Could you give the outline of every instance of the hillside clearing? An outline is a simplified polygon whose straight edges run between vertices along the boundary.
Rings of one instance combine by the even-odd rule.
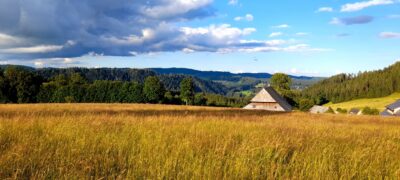
[[[376,108],[380,110],[381,111],[383,111],[387,105],[391,104],[397,100],[400,99],[400,93],[394,93],[392,95],[380,98],[371,98],[359,99],[335,104],[329,103],[323,106],[331,107],[334,109],[340,108],[349,110],[353,108],[359,108],[361,109],[367,106],[372,108]]]
[[[325,115],[314,115],[302,113],[272,113],[261,111],[245,111],[239,109],[148,105],[106,104],[37,104],[33,105],[0,105],[0,178],[32,179],[139,179],[294,179],[368,179],[392,179],[400,176],[400,119],[369,116]]]

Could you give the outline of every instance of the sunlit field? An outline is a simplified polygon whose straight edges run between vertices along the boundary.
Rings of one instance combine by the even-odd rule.
[[[302,113],[271,113],[259,111],[246,111],[237,109],[167,106],[161,105],[89,104],[52,104],[48,105],[0,105],[0,178],[23,179],[29,178],[42,179],[79,179],[83,178],[100,179],[104,178],[172,179],[263,179],[267,178],[298,179],[378,179],[386,178],[391,179],[400,177],[400,119],[369,116],[325,115],[313,115]]]
[[[385,107],[390,104],[391,104],[400,99],[400,93],[394,93],[389,96],[378,98],[370,98],[358,99],[341,103],[334,104],[330,103],[325,105],[325,106],[330,107],[334,108],[332,109],[343,108],[349,110],[353,108],[359,108],[361,109],[368,106],[369,107],[378,109],[381,111],[385,110]]]

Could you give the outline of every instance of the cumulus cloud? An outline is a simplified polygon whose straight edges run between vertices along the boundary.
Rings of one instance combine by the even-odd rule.
[[[331,7],[321,7],[315,12],[333,12],[333,8]]]
[[[77,57],[91,52],[113,56],[130,56],[132,51],[143,53],[150,51],[167,51],[171,50],[158,48],[168,37],[174,38],[180,35],[179,28],[174,26],[176,22],[208,17],[214,15],[215,11],[211,5],[213,0],[155,0],[151,1],[143,0],[134,1],[118,0],[111,1],[105,0],[56,1],[50,0],[33,0],[29,1],[15,0],[1,0],[0,5],[0,45],[1,57],[10,59],[23,58]]]
[[[235,21],[242,21],[240,20],[253,21],[254,20],[254,16],[251,14],[247,14],[244,16],[239,16],[234,18]]]
[[[366,24],[372,22],[374,18],[371,16],[355,16],[355,17],[337,18],[333,18],[330,22],[330,24],[337,25],[351,25],[362,24]]]
[[[70,1],[36,0],[25,1],[19,0],[0,0],[0,59],[28,61],[32,64],[38,66],[55,66],[76,65],[80,63],[73,57],[90,56],[134,56],[142,54],[152,54],[162,52],[182,52],[186,53],[205,52],[217,52],[221,53],[238,52],[264,52],[277,51],[294,52],[323,50],[305,44],[301,44],[283,40],[249,40],[248,36],[254,33],[258,30],[252,27],[242,28],[234,27],[229,24],[219,24],[200,27],[178,27],[179,22],[214,16],[216,12],[211,5],[213,0],[138,0],[134,2],[125,0],[90,0]],[[288,24],[281,24],[275,28],[289,28]],[[245,19],[250,20],[254,18],[249,15]]]
[[[400,38],[400,33],[394,32],[381,32],[379,35],[380,38],[390,39],[391,38]]]
[[[361,10],[372,6],[387,5],[395,3],[395,1],[393,0],[368,0],[370,1],[365,1],[353,3],[349,3],[342,6],[341,8],[341,12],[352,12]]]
[[[281,32],[273,32],[268,36],[272,38],[273,37],[277,37],[283,35],[283,33]]]

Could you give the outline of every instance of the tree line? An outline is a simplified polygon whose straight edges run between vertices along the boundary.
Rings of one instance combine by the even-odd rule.
[[[395,92],[400,92],[400,62],[386,68],[382,70],[374,71],[361,72],[356,75],[352,74],[340,74],[324,80],[306,89],[302,93],[304,97],[310,99],[317,104],[323,104],[329,102],[337,103],[362,98],[374,98],[387,96]]]
[[[126,78],[133,79],[129,81],[117,80],[99,80],[89,79],[76,72],[61,73],[57,75],[47,71],[43,71],[38,73],[32,69],[15,66],[9,66],[0,71],[0,102],[3,103],[151,103],[174,104],[221,106],[241,107],[249,101],[244,98],[231,98],[220,95],[197,91],[194,78],[186,76],[186,77],[173,78],[167,82],[179,80],[179,87],[178,89],[168,90],[158,76],[149,72],[143,77],[141,72],[139,77],[131,76]],[[50,73],[44,76],[43,72]],[[166,81],[165,75],[163,80]]]

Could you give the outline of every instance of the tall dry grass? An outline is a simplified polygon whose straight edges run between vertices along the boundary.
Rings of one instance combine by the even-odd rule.
[[[329,115],[312,115],[301,113],[280,114],[257,111],[246,111],[234,109],[187,107],[152,105],[94,104],[51,104],[49,105],[0,105],[0,178],[24,179],[28,178],[43,179],[119,178],[158,179],[285,179],[372,179],[383,178],[394,179],[400,177],[400,119],[363,116]]]

